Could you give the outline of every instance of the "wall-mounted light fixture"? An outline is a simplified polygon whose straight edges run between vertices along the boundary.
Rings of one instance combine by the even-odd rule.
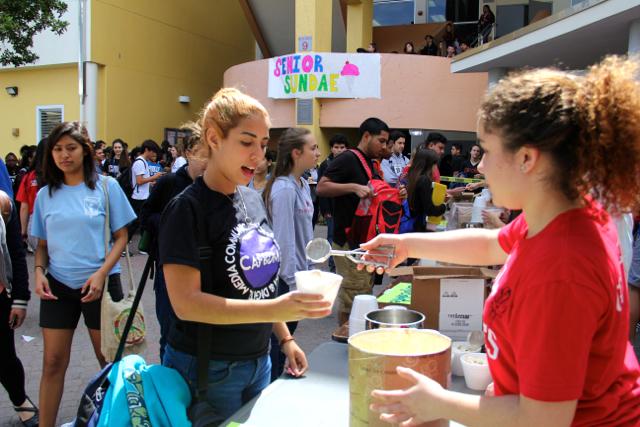
[[[6,92],[11,96],[14,97],[18,95],[18,87],[16,86],[10,86],[5,88]]]
[[[178,100],[180,102],[178,103],[186,104],[190,103],[190,97],[188,96],[183,96],[179,96]]]

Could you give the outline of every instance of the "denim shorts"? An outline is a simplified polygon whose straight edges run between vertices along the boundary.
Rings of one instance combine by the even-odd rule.
[[[256,359],[244,361],[233,361],[211,360],[209,364],[209,387],[207,393],[207,401],[216,413],[219,423],[227,419],[269,385],[271,372],[271,363],[268,353]],[[196,395],[198,370],[197,365],[197,357],[177,350],[167,344],[164,355],[163,365],[177,370],[187,382],[191,390],[192,396]]]
[[[628,276],[628,281],[629,285],[640,289],[640,232],[639,230],[635,237],[633,247],[631,266],[630,265]]]

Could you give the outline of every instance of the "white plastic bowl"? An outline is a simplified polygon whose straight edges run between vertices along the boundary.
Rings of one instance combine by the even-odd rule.
[[[465,382],[468,388],[473,390],[484,391],[492,381],[492,379],[489,367],[486,353],[466,353],[460,357],[461,362],[464,373]]]

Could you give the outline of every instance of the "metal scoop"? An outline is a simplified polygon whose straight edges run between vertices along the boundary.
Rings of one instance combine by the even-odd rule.
[[[308,242],[306,248],[306,255],[309,260],[314,263],[323,263],[331,256],[342,256],[357,264],[368,265],[372,265],[378,267],[388,268],[391,261],[394,257],[395,247],[386,245],[377,247],[374,251],[369,253],[378,259],[383,258],[384,262],[363,259],[363,256],[368,252],[361,249],[351,250],[333,250],[329,241],[323,238],[315,238]]]

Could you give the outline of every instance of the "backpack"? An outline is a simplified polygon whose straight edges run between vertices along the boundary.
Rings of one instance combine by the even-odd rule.
[[[364,157],[358,150],[351,149],[350,151],[358,158],[369,179],[368,186],[372,189],[373,197],[366,199],[361,199],[356,210],[352,225],[345,230],[350,247],[358,247],[360,243],[366,242],[372,239],[379,234],[384,233],[398,234],[402,215],[402,202],[399,195],[399,190],[390,186],[387,182],[377,176],[374,177],[371,170]]]
[[[399,234],[411,233],[415,231],[415,225],[417,217],[411,215],[409,203],[408,199],[405,199],[402,204],[403,212],[399,228]]]
[[[122,170],[120,175],[117,179],[118,182],[126,196],[130,199],[137,185],[135,187],[133,184],[132,168],[136,161],[145,161],[137,157],[131,165],[131,166]]]

